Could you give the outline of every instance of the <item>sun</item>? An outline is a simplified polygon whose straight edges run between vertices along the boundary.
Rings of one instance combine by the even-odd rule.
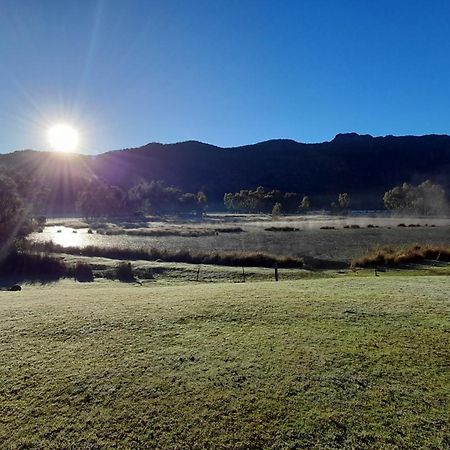
[[[73,152],[79,147],[80,137],[78,131],[73,127],[67,124],[62,123],[51,126],[48,130],[47,134],[50,145],[54,151],[59,152]]]

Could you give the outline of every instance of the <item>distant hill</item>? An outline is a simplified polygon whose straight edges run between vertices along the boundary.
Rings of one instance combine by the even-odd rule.
[[[73,199],[84,177],[95,174],[110,183],[127,189],[139,180],[161,180],[192,192],[204,189],[214,207],[222,206],[223,193],[261,186],[311,195],[313,207],[327,206],[341,192],[349,192],[353,207],[364,208],[382,208],[382,195],[389,188],[403,181],[418,183],[428,178],[450,189],[450,136],[444,135],[374,137],[349,133],[337,135],[332,141],[314,144],[304,144],[289,140],[274,140],[233,148],[222,148],[200,142],[190,141],[173,144],[150,143],[141,147],[108,152],[97,156],[76,155],[71,158],[46,152],[24,151],[0,155],[0,164],[8,170],[17,171],[25,175],[37,174],[49,183],[56,192],[55,204],[69,211],[73,206]]]

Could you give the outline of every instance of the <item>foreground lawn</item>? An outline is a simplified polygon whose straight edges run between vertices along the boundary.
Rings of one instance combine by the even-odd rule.
[[[280,282],[139,287],[114,284],[77,285],[65,282],[52,287],[28,287],[20,293],[0,292],[0,449],[136,449],[153,448],[176,449],[215,448],[384,448],[450,448],[450,276],[321,279]]]

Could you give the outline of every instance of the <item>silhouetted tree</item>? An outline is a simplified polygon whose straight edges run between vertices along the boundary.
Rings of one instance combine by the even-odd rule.
[[[197,193],[197,195],[196,210],[198,215],[202,217],[205,213],[208,203],[208,199],[204,192],[201,191]]]
[[[338,203],[340,208],[346,210],[350,208],[350,203],[351,205],[349,194],[347,193],[340,193],[338,196]]]
[[[22,238],[28,234],[33,230],[33,222],[28,210],[25,206],[18,192],[17,185],[11,178],[4,174],[0,174],[0,259],[3,259],[8,253],[12,246],[18,239]]]
[[[111,216],[123,214],[126,210],[126,198],[124,193],[119,187],[111,186],[96,178],[92,178],[88,183],[84,189],[79,193],[77,201],[77,206],[82,215],[87,219],[103,216]]]
[[[16,185],[18,194],[24,204],[32,214],[45,214],[47,207],[49,206],[50,190],[49,186],[42,180],[36,177],[28,177],[19,173],[15,173],[11,178],[12,178]]]
[[[290,213],[296,212],[300,201],[302,197],[299,194],[291,192],[282,192],[279,190],[266,191],[263,187],[259,186],[256,190],[242,190],[238,192],[225,194],[224,199],[224,204],[227,209],[237,212],[252,213],[270,213],[276,203],[281,203],[285,212]]]
[[[185,193],[181,190],[173,186],[167,186],[161,181],[153,181],[151,182],[141,182],[129,190],[128,195],[130,204],[134,210],[146,213],[157,214],[183,213],[203,215],[207,207],[207,197],[202,191],[196,194],[190,193]]]
[[[283,206],[282,204],[277,202],[273,207],[272,212],[272,218],[277,218],[281,215],[283,210]]]
[[[308,196],[304,196],[299,206],[299,209],[303,211],[305,211],[309,209],[310,207],[310,199]]]

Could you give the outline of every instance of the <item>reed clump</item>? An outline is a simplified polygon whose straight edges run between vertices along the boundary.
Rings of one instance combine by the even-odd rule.
[[[408,247],[384,247],[370,251],[362,257],[351,262],[353,267],[365,267],[388,266],[394,267],[413,263],[420,264],[428,260],[450,262],[450,245],[416,245]]]

